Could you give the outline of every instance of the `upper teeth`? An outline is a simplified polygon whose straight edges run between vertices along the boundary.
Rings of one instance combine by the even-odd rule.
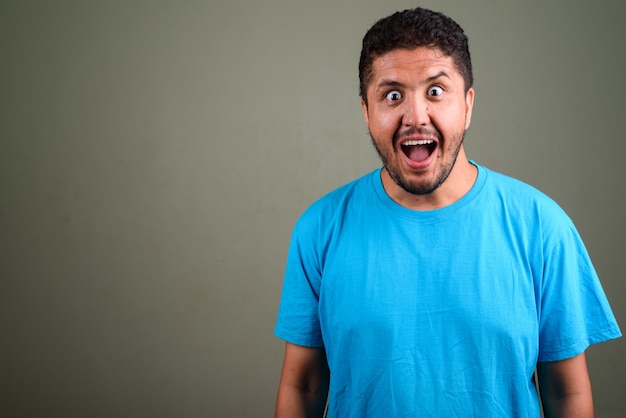
[[[423,140],[413,140],[407,141],[402,145],[407,146],[426,145],[432,144],[435,141],[431,140],[425,139]]]

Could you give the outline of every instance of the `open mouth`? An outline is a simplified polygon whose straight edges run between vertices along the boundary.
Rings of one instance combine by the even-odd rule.
[[[401,144],[401,149],[409,159],[416,162],[420,162],[426,160],[435,150],[437,146],[436,142],[434,140],[426,139],[420,140],[410,140],[405,142]]]

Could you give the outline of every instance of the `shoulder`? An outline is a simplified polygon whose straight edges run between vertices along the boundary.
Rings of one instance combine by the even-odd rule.
[[[513,177],[491,170],[485,167],[481,167],[486,173],[486,184],[487,192],[491,198],[496,199],[507,205],[510,209],[516,212],[532,214],[543,217],[555,217],[570,221],[569,217],[558,203],[549,196],[537,188],[531,185]]]
[[[514,230],[533,236],[543,242],[546,248],[554,248],[561,242],[578,239],[578,233],[572,220],[562,207],[549,196],[535,187],[515,178],[484,168],[486,173],[485,190],[481,204],[485,208],[501,218],[493,220],[505,224]]]
[[[354,217],[350,214],[360,213],[373,205],[367,203],[375,193],[373,189],[374,176],[380,171],[375,171],[340,187],[328,193],[309,206],[299,218],[293,228],[290,249],[290,253],[298,263],[307,263],[317,269],[321,269],[330,246],[333,241],[348,223],[354,222]]]
[[[296,225],[297,228],[305,228],[318,225],[329,225],[341,218],[344,213],[354,207],[363,208],[362,204],[374,194],[373,187],[373,183],[376,175],[379,175],[379,168],[330,192],[320,198],[310,205],[301,215]]]
[[[480,166],[485,171],[487,179],[487,184],[493,189],[511,198],[518,197],[522,199],[527,199],[550,202],[553,200],[544,193],[535,187],[516,178],[510,176],[490,169],[486,167]]]

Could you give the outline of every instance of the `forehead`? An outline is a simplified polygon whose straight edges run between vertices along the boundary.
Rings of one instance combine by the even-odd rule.
[[[376,58],[373,63],[372,70],[372,85],[376,85],[378,80],[382,79],[407,78],[405,77],[418,78],[427,78],[437,73],[443,72],[451,78],[456,77],[462,78],[450,56],[446,55],[437,48],[421,47],[409,50],[407,49],[397,49],[386,53]]]

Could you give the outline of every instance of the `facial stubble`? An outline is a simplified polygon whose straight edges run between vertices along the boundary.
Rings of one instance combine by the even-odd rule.
[[[453,158],[446,164],[443,164],[437,173],[433,181],[427,181],[413,182],[406,178],[397,166],[394,150],[396,141],[393,141],[393,146],[391,155],[387,155],[378,145],[378,141],[374,138],[370,130],[369,135],[376,150],[380,157],[384,167],[391,178],[397,185],[410,194],[422,196],[431,194],[441,186],[446,181],[456,164],[457,158],[464,141],[465,131],[454,136],[451,141],[451,145],[457,143],[456,147],[451,148],[445,151]]]

